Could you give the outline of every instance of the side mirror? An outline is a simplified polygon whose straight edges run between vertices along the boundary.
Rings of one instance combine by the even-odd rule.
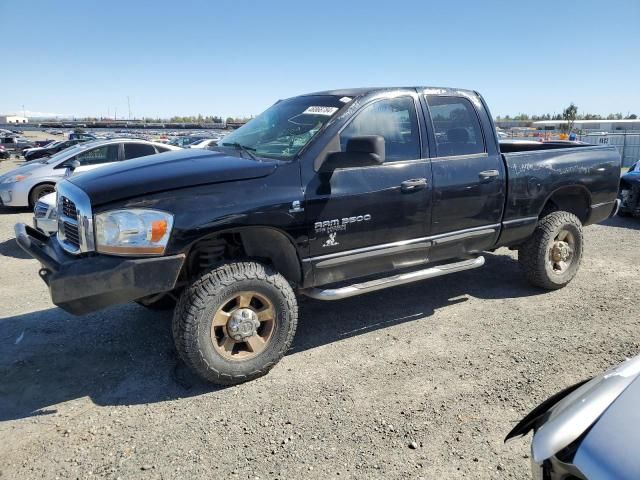
[[[65,177],[69,177],[73,174],[74,170],[80,166],[80,162],[77,160],[73,160],[69,162],[65,162],[66,169],[64,175]]]
[[[331,172],[337,169],[362,167],[380,165],[384,163],[385,159],[385,142],[384,137],[376,135],[369,135],[350,138],[347,143],[345,152],[338,152],[330,153],[320,167],[320,172]]]

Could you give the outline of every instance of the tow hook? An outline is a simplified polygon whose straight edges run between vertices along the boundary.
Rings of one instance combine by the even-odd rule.
[[[51,271],[51,270],[45,268],[41,268],[38,272],[38,274],[44,282],[48,285],[49,285],[49,281],[48,280],[52,272]]]

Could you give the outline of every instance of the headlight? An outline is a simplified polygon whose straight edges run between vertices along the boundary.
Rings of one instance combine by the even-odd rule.
[[[4,178],[0,182],[1,183],[14,183],[22,181],[31,176],[31,173],[23,173],[25,174],[20,174],[8,176]]]
[[[128,209],[109,211],[95,215],[96,250],[101,253],[120,255],[160,255],[164,253],[173,225],[173,215],[164,211],[141,209]]]

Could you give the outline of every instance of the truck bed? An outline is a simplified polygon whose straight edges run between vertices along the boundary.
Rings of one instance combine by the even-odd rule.
[[[511,245],[517,238],[526,238],[534,229],[540,212],[550,198],[561,208],[569,203],[573,206],[578,205],[583,214],[578,216],[585,226],[606,219],[613,209],[617,197],[621,166],[620,156],[614,146],[596,146],[565,142],[503,142],[500,146],[507,173],[507,197],[503,217],[503,228],[498,245]]]
[[[593,145],[569,141],[556,141],[542,142],[530,140],[503,140],[499,142],[500,151],[503,153],[510,153],[525,152],[543,150],[550,150],[570,148],[580,148],[592,146]]]

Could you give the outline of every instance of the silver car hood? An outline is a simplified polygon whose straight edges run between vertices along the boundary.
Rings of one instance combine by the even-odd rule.
[[[22,174],[36,170],[45,167],[53,167],[50,165],[48,165],[41,162],[35,163],[30,163],[22,165],[18,167],[3,174],[0,178],[7,178],[18,174]]]
[[[608,370],[603,374],[592,379],[565,397],[550,409],[548,418],[538,429],[534,435],[532,442],[532,448],[533,460],[539,464],[551,457],[580,437],[598,420],[609,407],[640,375],[640,355]]]
[[[636,378],[601,416],[582,441],[573,459],[573,463],[585,477],[591,480],[600,479],[609,479],[630,480],[640,478],[640,455],[638,455],[638,446],[640,442],[640,379]]]

